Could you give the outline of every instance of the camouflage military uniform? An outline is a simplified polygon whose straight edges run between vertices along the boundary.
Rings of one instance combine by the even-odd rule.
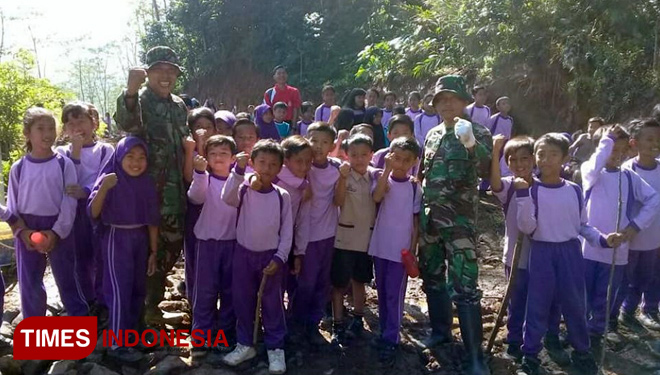
[[[478,177],[487,178],[490,166],[492,145],[492,138],[489,131],[481,125],[473,123],[472,127],[477,143],[473,151],[469,152],[456,137],[453,128],[447,129],[442,125],[431,130],[426,137],[423,165],[423,208],[421,218],[420,253],[420,266],[425,292],[440,292],[442,288],[448,288],[449,295],[454,301],[472,304],[479,303],[481,293],[477,286],[478,273],[475,220],[478,201],[477,183]],[[444,276],[447,269],[446,260],[448,264],[448,275]]]
[[[154,309],[164,296],[165,280],[166,273],[170,271],[179,257],[183,244],[184,217],[186,204],[186,190],[184,185],[183,172],[184,151],[182,141],[190,133],[186,123],[187,111],[183,100],[173,94],[168,98],[160,98],[149,87],[140,89],[139,99],[133,112],[128,110],[125,103],[125,91],[118,98],[115,120],[121,130],[143,138],[149,147],[148,164],[148,173],[155,179],[160,199],[161,224],[159,230],[159,241],[157,254],[158,268],[155,274],[147,279],[147,309]]]

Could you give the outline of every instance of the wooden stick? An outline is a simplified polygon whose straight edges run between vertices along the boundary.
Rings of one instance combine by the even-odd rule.
[[[496,322],[488,342],[486,350],[486,354],[490,354],[494,345],[494,342],[498,332],[502,325],[503,319],[506,313],[510,298],[517,276],[518,266],[522,249],[522,245],[524,234],[519,233],[514,249],[511,269],[508,282],[502,302],[501,306],[499,310]]]
[[[263,274],[261,282],[259,288],[257,297],[257,301],[255,313],[255,318],[253,334],[253,345],[256,346],[258,338],[258,334],[260,326],[260,313],[262,301],[263,293],[266,285],[267,275]]]

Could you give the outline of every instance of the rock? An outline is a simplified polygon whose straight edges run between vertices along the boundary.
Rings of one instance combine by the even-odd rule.
[[[121,370],[121,374],[124,375],[140,375],[141,372],[136,368],[135,367],[127,366],[122,366]]]
[[[76,362],[72,360],[64,360],[62,361],[58,361],[53,363],[47,373],[49,375],[56,375],[64,374],[68,371],[75,368]]]
[[[3,321],[6,322],[11,323],[20,313],[20,311],[18,310],[6,310],[3,315]]]
[[[182,301],[164,301],[159,304],[159,308],[160,308],[165,312],[188,312],[189,308],[188,304]]]
[[[155,351],[148,354],[147,353],[146,359],[148,360],[149,366],[149,367],[153,367],[154,366],[159,362],[163,360],[164,358],[168,356],[168,352],[166,348],[160,348]]]
[[[0,335],[1,335],[8,338],[12,338],[14,333],[14,328],[11,323],[7,322],[8,321],[3,321],[1,326],[0,329]]]
[[[21,362],[14,360],[12,355],[8,354],[0,358],[0,372],[4,375],[18,375],[22,374]]]
[[[206,364],[198,368],[188,371],[181,375],[237,375],[236,373],[230,370],[214,368],[210,365]]]
[[[24,375],[36,375],[44,373],[48,369],[50,365],[53,361],[47,360],[27,360],[22,362],[21,367]]]
[[[12,321],[11,325],[15,328],[23,319],[23,317],[22,313],[19,313]]]
[[[89,362],[84,364],[81,368],[81,372],[84,373],[88,375],[120,375],[115,372],[111,370],[96,363],[91,363]]]
[[[163,319],[164,323],[170,325],[175,326],[185,324],[190,324],[190,317],[188,314],[180,312],[165,312],[163,315]]]
[[[66,375],[78,375],[78,374],[77,370],[73,369],[70,370],[63,374]]]
[[[167,375],[175,371],[184,369],[190,366],[189,362],[183,361],[185,360],[181,358],[176,356],[167,356],[166,358],[159,362],[148,371],[144,375]]]

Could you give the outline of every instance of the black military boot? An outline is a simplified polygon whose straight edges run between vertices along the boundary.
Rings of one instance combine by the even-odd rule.
[[[432,329],[431,336],[424,341],[424,345],[428,348],[434,347],[443,344],[451,343],[453,340],[451,330],[453,320],[452,303],[447,291],[443,288],[442,290],[430,290],[426,292],[430,324]]]
[[[465,375],[490,375],[490,371],[488,366],[485,361],[482,345],[483,335],[483,328],[480,304],[473,304],[459,303],[457,306],[461,334],[467,356],[467,364],[465,370]]]

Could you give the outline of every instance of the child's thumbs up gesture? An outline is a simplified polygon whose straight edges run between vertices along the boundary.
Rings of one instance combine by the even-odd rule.
[[[476,145],[476,140],[473,133],[472,128],[472,124],[468,121],[457,117],[455,119],[456,123],[454,127],[455,135],[466,148],[470,149]]]

